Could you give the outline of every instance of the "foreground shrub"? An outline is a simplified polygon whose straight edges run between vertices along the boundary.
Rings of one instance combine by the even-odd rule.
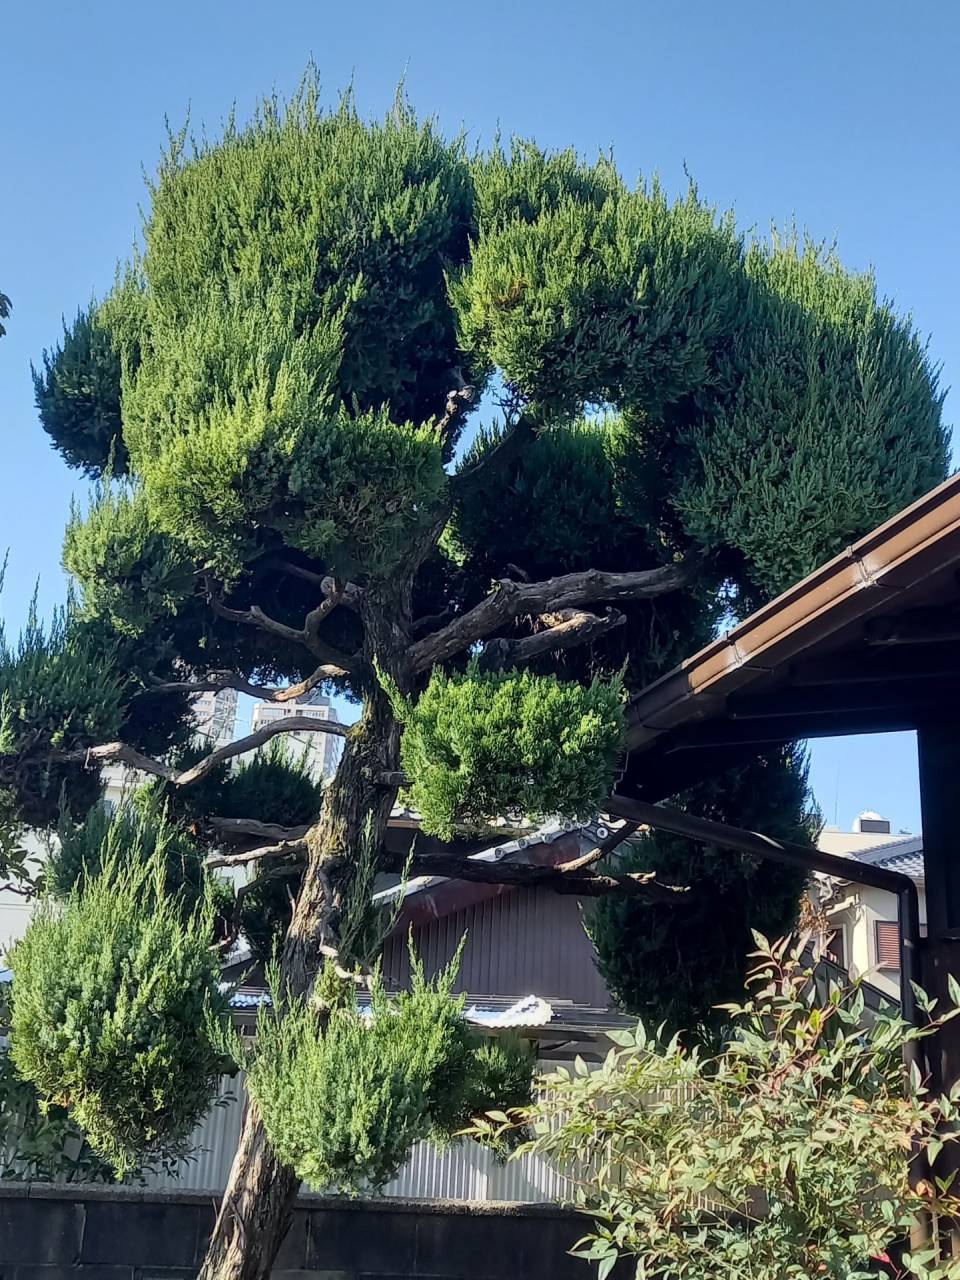
[[[67,1108],[94,1150],[110,1162],[120,1176],[152,1157],[176,1155],[210,1104],[225,1063],[220,1047],[227,1016],[226,1000],[218,988],[219,962],[210,945],[213,923],[213,899],[205,892],[192,912],[184,912],[181,895],[167,892],[167,844],[176,834],[170,828],[159,833],[151,856],[139,863],[107,857],[99,874],[81,879],[62,907],[46,898],[11,956],[15,980],[11,1027],[13,1060],[21,1076],[35,1085],[43,1101]]]
[[[422,968],[414,962],[412,989],[391,999],[378,980],[371,981],[371,1006],[362,1012],[353,999],[331,1010],[296,1002],[279,1021],[271,1012],[260,1016],[256,1053],[248,1074],[248,1089],[259,1106],[273,1149],[312,1187],[349,1193],[382,1186],[398,1173],[415,1142],[428,1138],[442,1144],[486,1106],[526,1104],[530,1100],[533,1059],[527,1050],[509,1043],[495,1047],[485,1044],[462,1018],[463,1000],[453,997],[454,966],[432,983],[425,980]]]
[[[528,671],[481,673],[474,661],[462,676],[436,671],[415,705],[391,690],[397,711],[405,726],[401,747],[402,767],[411,781],[405,794],[408,803],[421,814],[424,831],[452,840],[455,830],[478,830],[499,816],[512,814],[532,818],[558,813],[571,818],[592,816],[612,785],[622,734],[622,687],[619,679],[593,682],[588,686]]]
[[[598,1263],[602,1280],[622,1255],[636,1259],[636,1276],[677,1280],[800,1280],[823,1275],[851,1280],[888,1274],[877,1260],[893,1242],[908,1236],[924,1215],[956,1215],[960,1204],[947,1185],[927,1176],[912,1188],[907,1170],[911,1149],[921,1161],[932,1160],[958,1127],[956,1097],[931,1099],[916,1072],[907,1080],[901,1054],[904,1046],[921,1035],[892,1014],[878,1014],[864,1026],[864,1001],[856,986],[818,1003],[810,973],[786,941],[772,946],[761,940],[749,1003],[729,1008],[735,1030],[722,1054],[708,1059],[685,1050],[679,1039],[648,1038],[643,1028],[613,1036],[619,1046],[593,1074],[581,1063],[547,1077],[538,1103],[513,1114],[512,1121],[532,1125],[536,1136],[517,1150],[549,1158],[570,1177],[574,1202],[595,1220],[576,1252]],[[902,1274],[925,1280],[958,1280],[960,1260],[939,1259],[933,1244],[905,1256]],[[506,1132],[505,1117],[489,1116],[475,1127],[479,1134]],[[955,1010],[929,1022],[928,1031],[956,1014]]]

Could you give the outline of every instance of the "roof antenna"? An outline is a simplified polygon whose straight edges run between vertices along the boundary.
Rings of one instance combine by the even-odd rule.
[[[838,809],[839,787],[840,767],[838,764],[836,772],[835,793],[834,818],[833,826],[838,827]]]

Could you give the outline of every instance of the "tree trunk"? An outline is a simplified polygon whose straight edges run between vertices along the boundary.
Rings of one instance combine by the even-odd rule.
[[[293,1170],[281,1163],[271,1149],[256,1106],[249,1102],[237,1151],[199,1280],[267,1280],[279,1248],[290,1226],[300,1181]]]
[[[374,684],[359,722],[348,735],[342,760],[326,793],[320,819],[308,835],[308,863],[283,950],[280,969],[281,991],[275,994],[281,1008],[284,1000],[309,997],[321,963],[320,944],[337,945],[341,906],[349,896],[363,842],[372,840],[379,851],[397,790],[379,784],[380,774],[399,767],[399,728],[386,695]],[[267,1280],[291,1219],[301,1180],[273,1154],[256,1107],[251,1103],[208,1251],[197,1280]],[[406,601],[395,593],[390,601],[365,597],[366,655],[371,664],[374,657],[404,690],[410,686],[402,658],[406,651]]]

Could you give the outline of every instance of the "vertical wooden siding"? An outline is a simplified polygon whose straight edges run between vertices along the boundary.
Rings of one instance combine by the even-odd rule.
[[[428,923],[413,926],[415,948],[430,975],[449,964],[463,935],[467,933],[457,988],[472,994],[522,997],[531,994],[565,999],[604,1008],[612,1002],[595,965],[593,948],[584,930],[579,905],[574,898],[539,889],[505,893]],[[406,933],[400,932],[387,941],[383,957],[383,970],[389,984],[404,987],[409,981],[409,959]]]

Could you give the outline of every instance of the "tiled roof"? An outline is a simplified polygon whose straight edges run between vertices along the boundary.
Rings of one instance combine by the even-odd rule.
[[[923,844],[921,836],[909,835],[896,841],[884,843],[850,855],[855,860],[874,866],[902,873],[917,881],[922,881],[924,877]]]
[[[892,853],[889,857],[873,864],[907,875],[912,879],[921,881],[924,877],[924,865],[922,851],[912,852]]]
[[[633,1025],[635,1020],[614,1009],[604,1009],[553,997],[548,999],[532,994],[518,1000],[512,997],[477,995],[467,995],[464,1016],[471,1024],[491,1030],[514,1028],[549,1030],[552,1034],[577,1032],[592,1034]],[[261,988],[240,988],[232,994],[229,1001],[230,1007],[238,1013],[251,1013],[270,1002],[269,994]],[[369,998],[360,992],[358,999],[361,1013],[369,1007]]]

